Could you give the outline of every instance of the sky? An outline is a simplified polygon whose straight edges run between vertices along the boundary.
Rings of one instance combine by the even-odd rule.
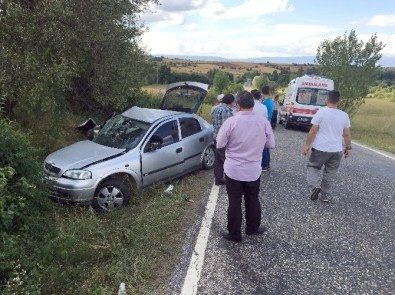
[[[159,0],[162,4],[150,7],[152,12],[143,14],[140,18],[149,29],[142,37],[142,44],[151,55],[177,55],[216,56],[235,59],[240,58],[306,56],[315,56],[320,42],[327,39],[332,40],[354,29],[359,40],[366,42],[373,34],[377,33],[378,40],[386,45],[382,52],[383,56],[395,57],[395,0],[378,0],[374,1],[360,0],[233,0]]]

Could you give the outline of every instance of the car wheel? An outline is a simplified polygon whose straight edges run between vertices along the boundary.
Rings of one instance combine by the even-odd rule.
[[[100,184],[97,189],[95,194],[93,203],[95,208],[100,211],[105,212],[111,212],[116,210],[120,208],[124,205],[128,205],[130,201],[131,195],[131,189],[129,183],[118,179],[107,179]]]
[[[207,169],[212,169],[214,165],[216,155],[215,154],[215,150],[213,146],[208,146],[204,152],[202,159],[202,165],[204,169],[209,170]]]
[[[291,124],[287,121],[289,121],[287,116],[285,119],[284,125],[285,129],[290,129],[291,128]]]

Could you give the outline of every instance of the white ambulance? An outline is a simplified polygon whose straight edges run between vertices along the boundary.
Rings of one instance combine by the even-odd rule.
[[[292,126],[311,126],[311,120],[314,114],[321,108],[325,106],[329,91],[334,89],[334,84],[333,80],[317,75],[305,75],[291,80],[286,91],[284,100],[279,110],[279,123],[284,125],[287,130]]]

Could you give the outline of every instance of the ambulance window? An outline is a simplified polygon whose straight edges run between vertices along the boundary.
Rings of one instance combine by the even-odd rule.
[[[309,105],[324,106],[326,105],[326,101],[328,94],[328,90],[323,89],[303,88],[299,88],[298,90],[298,94],[296,100],[299,104]]]

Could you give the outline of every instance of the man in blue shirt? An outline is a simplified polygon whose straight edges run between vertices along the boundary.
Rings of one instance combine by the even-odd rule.
[[[263,86],[261,92],[262,90],[262,95],[263,99],[262,100],[262,104],[266,106],[268,113],[268,120],[270,123],[272,118],[274,107],[274,103],[271,97],[270,96],[270,90],[269,86]],[[270,152],[269,148],[264,148],[264,149],[262,153],[262,161],[261,165],[262,167],[262,171],[268,171],[270,168]]]

